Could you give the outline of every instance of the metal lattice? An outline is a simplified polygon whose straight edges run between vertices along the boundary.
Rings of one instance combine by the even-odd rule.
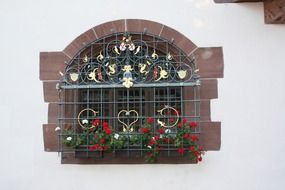
[[[71,129],[73,138],[81,134],[84,120],[90,121],[98,118],[100,122],[107,121],[116,133],[127,138],[134,136],[139,137],[139,130],[143,123],[148,117],[152,117],[155,121],[152,128],[152,134],[158,134],[158,127],[166,127],[169,131],[169,135],[175,135],[176,131],[175,127],[170,127],[175,123],[186,117],[189,121],[194,121],[199,123],[200,116],[199,77],[194,59],[186,55],[178,48],[168,41],[152,35],[140,33],[116,33],[93,42],[82,49],[67,65],[61,81],[59,85],[60,95],[58,122],[59,126],[63,129]],[[86,144],[74,149],[65,146],[62,141],[62,137],[66,135],[65,130],[62,130],[59,135],[59,150],[63,155],[75,153],[75,158],[103,158],[102,152],[90,151],[88,148],[89,135],[84,136]],[[144,148],[139,141],[135,143],[128,142],[123,149],[113,149],[114,156],[129,157],[136,157],[144,155]],[[161,156],[177,156],[176,149],[172,144],[166,143],[162,145],[162,152]],[[195,133],[200,133],[200,128],[196,127]]]

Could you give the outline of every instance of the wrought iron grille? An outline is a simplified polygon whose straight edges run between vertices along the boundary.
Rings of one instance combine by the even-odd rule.
[[[89,149],[91,138],[90,134],[82,134],[86,124],[98,119],[100,123],[104,122],[108,122],[114,132],[128,140],[121,148],[112,147],[112,155],[118,157],[141,157],[145,155],[145,148],[139,140],[141,136],[140,129],[143,125],[146,119],[150,117],[154,119],[151,132],[153,134],[159,134],[158,129],[162,127],[168,130],[169,135],[175,135],[177,131],[176,126],[184,118],[198,123],[198,126],[193,133],[199,134],[201,132],[199,127],[200,109],[199,87],[200,83],[194,59],[186,55],[178,48],[168,41],[149,34],[139,33],[116,33],[98,40],[88,45],[77,54],[67,65],[61,81],[58,87],[60,94],[58,124],[62,130],[59,132],[59,150],[63,155],[74,154],[76,158],[94,158],[103,159],[104,155],[101,151],[94,151]],[[161,152],[160,156],[164,157],[177,156],[177,147],[166,141],[161,147]],[[76,139],[80,134],[84,142],[74,149],[65,145],[63,138],[69,136]],[[135,136],[138,140],[135,143],[130,140]]]

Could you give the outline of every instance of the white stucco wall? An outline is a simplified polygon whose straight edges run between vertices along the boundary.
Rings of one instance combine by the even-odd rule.
[[[80,189],[138,189],[162,189],[166,190],[185,189],[206,190],[210,189],[229,190],[280,190],[285,188],[285,114],[285,54],[284,50],[285,38],[285,25],[265,25],[263,19],[263,7],[261,3],[247,4],[215,4],[210,0],[126,0],[122,1],[112,0],[61,0],[5,0],[0,0],[0,7],[0,104],[0,151],[0,190],[44,190],[59,189],[63,190]],[[42,84],[39,80],[39,51],[60,51],[76,37],[90,28],[104,22],[122,18],[132,18],[147,19],[163,23],[183,33],[199,46],[224,46],[225,78],[219,81],[219,99],[212,102],[212,119],[222,121],[222,146],[220,152],[208,152],[201,164],[195,165],[62,165],[56,153],[47,153],[43,151],[42,124],[47,122],[47,105],[43,101]]]

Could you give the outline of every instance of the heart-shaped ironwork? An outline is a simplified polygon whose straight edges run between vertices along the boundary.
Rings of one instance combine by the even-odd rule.
[[[128,131],[132,132],[133,131],[133,127],[130,127],[138,121],[138,116],[139,118],[138,112],[135,110],[122,110],[118,113],[117,117],[118,121],[122,124],[123,124],[124,127],[123,128],[124,131]],[[123,121],[122,122],[122,118],[121,118],[124,113],[126,116],[130,116],[132,112],[133,113],[134,113],[135,118],[134,119],[131,123],[127,124]]]

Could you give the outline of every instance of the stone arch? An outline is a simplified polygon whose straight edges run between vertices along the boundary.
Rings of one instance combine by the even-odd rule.
[[[80,35],[75,39],[68,45],[66,47],[63,51],[66,56],[71,60],[77,52],[88,44],[98,39],[116,32],[137,32],[139,33],[144,32],[152,34],[165,39],[171,42],[185,52],[185,54],[189,55],[198,47],[194,43],[185,36],[179,32],[174,29],[162,24],[155,22],[147,20],[133,19],[124,19],[120,20],[117,20],[104,23],[96,26],[88,30]]]

